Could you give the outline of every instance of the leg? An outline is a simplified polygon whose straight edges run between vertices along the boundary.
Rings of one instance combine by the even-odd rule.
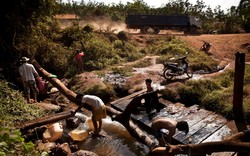
[[[92,119],[95,131],[94,130],[95,133],[98,132],[97,122],[94,117],[93,115],[92,118]]]
[[[34,94],[34,102],[37,103],[37,92],[32,93]]]
[[[27,103],[31,103],[30,94],[30,87],[28,83],[26,82],[25,81],[24,88],[24,93],[26,97],[27,101]]]
[[[35,104],[37,101],[37,97],[38,89],[36,85],[36,82],[34,81],[29,81],[29,85],[33,93],[34,99]]]
[[[101,131],[102,124],[102,120],[103,119],[99,120],[98,133]]]
[[[149,114],[151,110],[151,106],[149,105],[151,105],[150,100],[149,98],[145,98],[145,105],[146,113]]]

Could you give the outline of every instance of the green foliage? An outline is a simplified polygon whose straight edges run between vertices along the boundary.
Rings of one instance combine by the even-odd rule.
[[[133,67],[138,68],[148,67],[148,66],[152,65],[151,59],[145,58],[147,59],[143,59],[138,61],[134,64],[133,63]]]
[[[25,155],[29,156],[34,155],[38,155],[38,151],[35,150],[35,145],[31,142],[25,142],[23,137],[21,136],[21,132],[18,130],[9,131],[11,130],[7,128],[0,127],[0,155],[6,156],[11,155]]]
[[[143,57],[144,55],[144,54],[140,52],[142,51],[138,51],[136,47],[133,45],[127,42],[125,43],[119,40],[115,40],[113,43],[114,48],[115,52],[121,59],[121,60],[126,61],[134,61],[138,59]]]
[[[179,97],[177,93],[167,88],[165,89],[163,89],[158,92],[162,95],[162,98],[167,99],[172,102],[177,102],[179,99]]]
[[[211,91],[213,92],[208,93],[202,98],[201,105],[202,106],[207,109],[210,110],[217,112],[220,110],[223,110],[225,107],[225,98],[226,98],[224,94],[222,93],[224,92],[218,91]]]
[[[185,104],[190,105],[196,104],[201,105],[202,101],[202,98],[207,94],[213,91],[218,90],[221,88],[218,84],[213,81],[209,80],[202,80],[194,81],[190,80],[192,81],[187,81],[185,84],[180,86],[177,90],[178,93],[180,97],[180,101]]]
[[[128,41],[128,36],[126,32],[124,31],[120,31],[120,33],[119,31],[117,35],[118,39],[119,39],[123,41]]]
[[[132,74],[132,70],[133,72],[132,66],[126,66],[122,67],[112,67],[111,70],[112,70],[114,74],[119,74],[123,76],[131,76]]]
[[[233,83],[234,77],[234,72],[231,68],[231,70],[228,70],[227,72],[220,74],[217,78],[216,76],[214,80],[219,83],[222,87],[228,88],[233,85],[234,81]]]
[[[93,26],[88,24],[89,25],[87,25],[83,27],[83,31],[87,32],[88,33],[92,33],[94,31],[94,27]]]
[[[62,33],[61,41],[64,45],[68,47],[72,45],[74,41],[75,42],[81,40],[82,37],[84,37],[83,27],[82,29],[78,24],[79,23],[73,23],[73,26],[66,28]],[[85,27],[86,30],[89,27]]]
[[[26,99],[23,98],[22,94],[18,91],[16,91],[8,87],[8,83],[6,81],[0,80],[0,126],[13,128],[19,124],[21,122],[22,122],[33,119],[40,116],[44,116],[51,112],[43,110],[37,106],[35,105],[31,105],[26,103]]]
[[[98,85],[93,85],[92,87],[88,88],[83,92],[86,94],[95,95],[101,98],[105,103],[110,101],[111,99],[115,97],[115,92],[112,86],[108,84],[106,84],[106,87],[101,87]]]
[[[221,114],[230,119],[232,119],[233,115],[232,108],[232,99],[229,98],[232,97],[232,90],[231,92],[227,92],[223,90],[217,90],[206,94],[202,99],[201,106],[206,109]]]

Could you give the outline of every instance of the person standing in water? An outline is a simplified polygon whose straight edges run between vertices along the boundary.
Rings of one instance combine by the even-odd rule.
[[[106,112],[106,107],[103,101],[98,97],[94,95],[87,95],[77,94],[76,98],[81,104],[78,109],[84,106],[84,104],[86,104],[91,107],[92,114],[91,119],[92,117],[93,124],[95,129],[94,134],[99,134],[100,130],[101,131],[102,124],[102,120],[104,117],[105,119],[107,115]]]

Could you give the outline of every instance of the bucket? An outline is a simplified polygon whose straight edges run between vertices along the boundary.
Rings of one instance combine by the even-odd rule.
[[[56,123],[52,124],[48,126],[47,125],[47,129],[43,134],[43,142],[51,142],[55,141],[60,138],[62,137],[63,132],[63,128],[61,123]]]
[[[92,119],[91,118],[90,116],[89,118],[87,118],[86,122],[88,123],[86,123],[88,126],[88,130],[93,131],[95,130]],[[98,122],[97,125],[99,124]]]
[[[84,130],[75,129],[75,130],[70,131],[69,134],[71,138],[75,141],[83,141],[87,139],[89,135],[88,131]]]

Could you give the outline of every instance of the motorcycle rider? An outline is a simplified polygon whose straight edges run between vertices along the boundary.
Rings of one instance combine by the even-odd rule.
[[[200,51],[205,51],[203,52],[208,53],[210,49],[211,46],[213,46],[209,43],[205,41],[203,41],[203,44],[201,48],[200,47]]]

